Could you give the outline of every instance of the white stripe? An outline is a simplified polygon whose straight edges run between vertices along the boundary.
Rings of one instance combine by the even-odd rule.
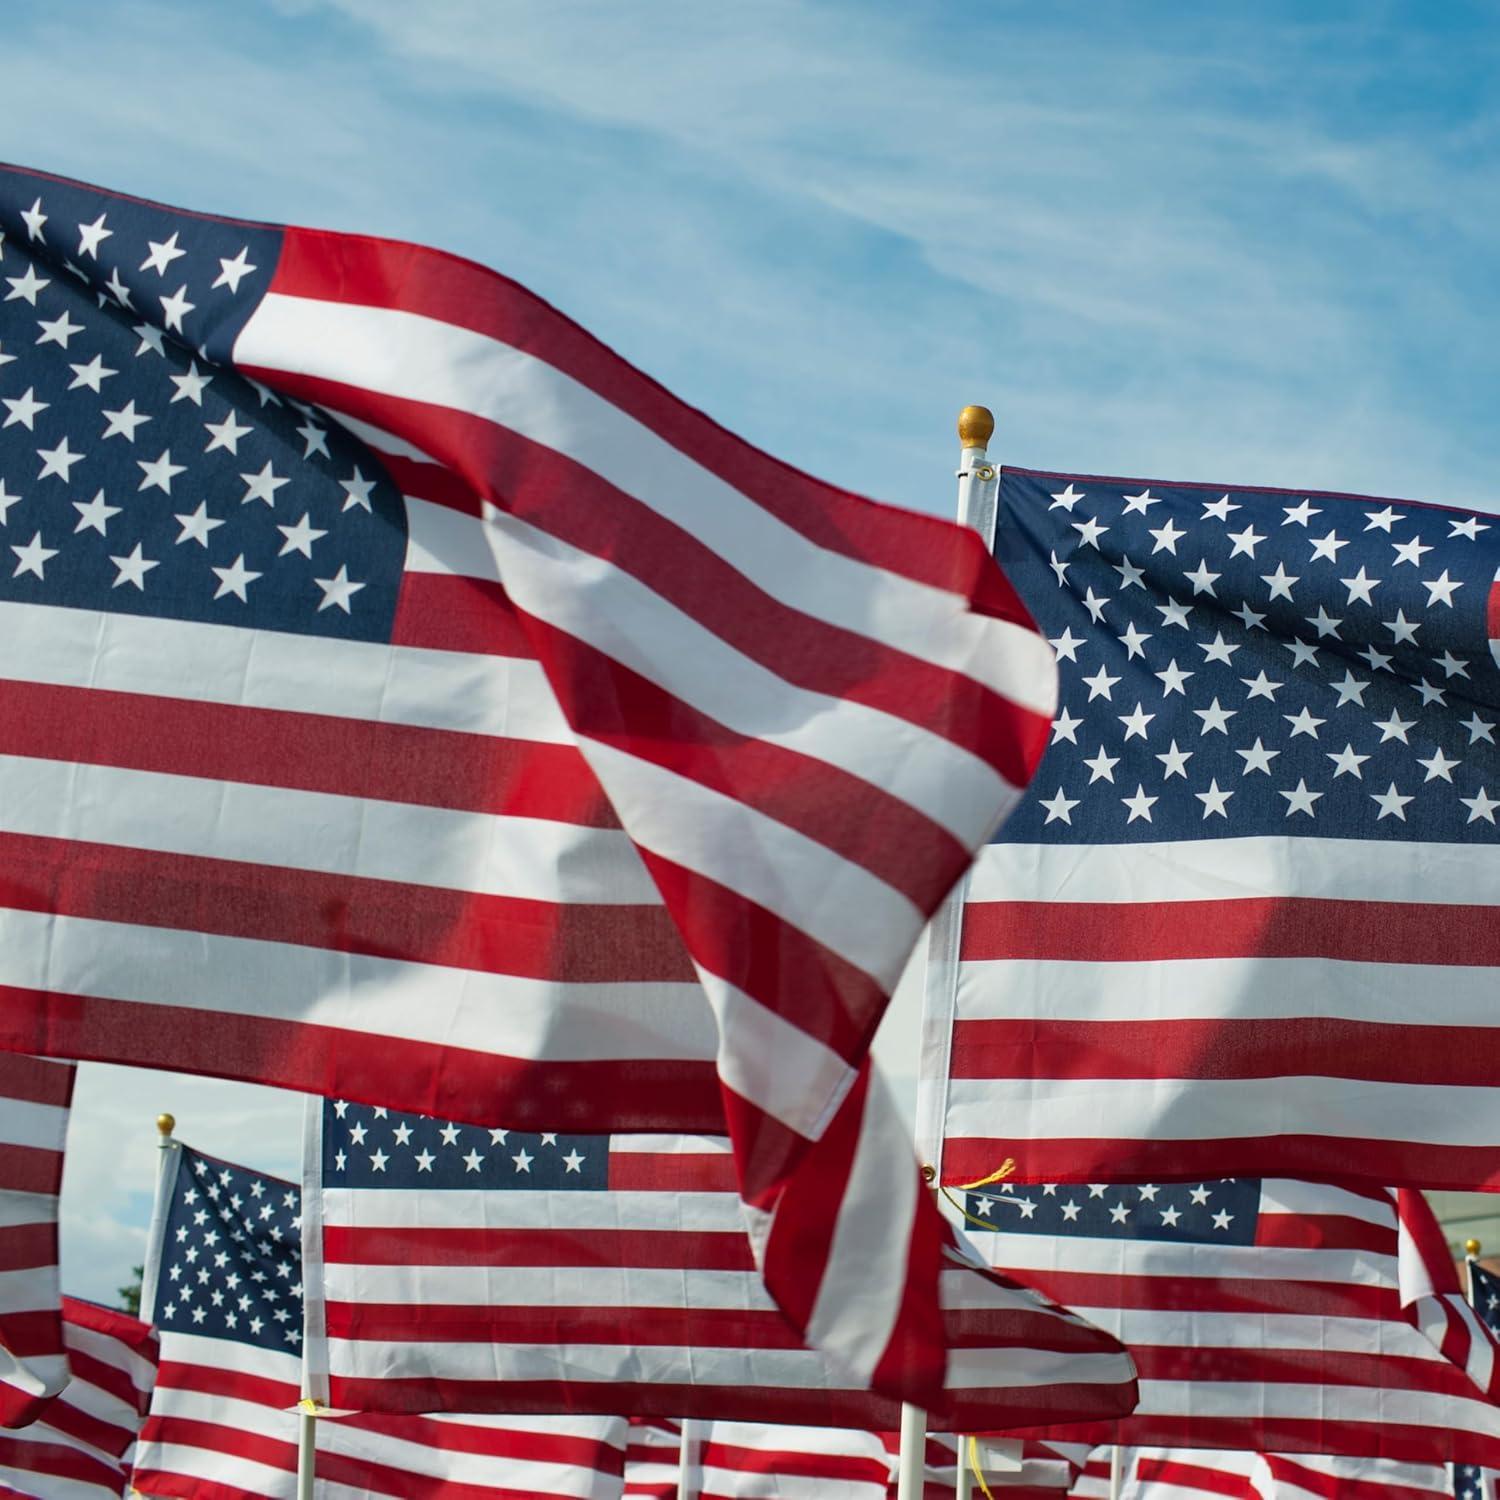
[[[323,1193],[325,1223],[353,1228],[464,1228],[482,1224],[491,1229],[626,1230],[674,1228],[688,1235],[711,1233],[744,1233],[738,1197],[730,1191],[655,1192],[609,1191],[516,1192],[486,1189],[421,1192],[399,1189],[329,1187]],[[337,1267],[329,1262],[327,1270],[331,1275]]]
[[[57,1289],[58,1271],[55,1265],[44,1267],[0,1271],[0,1313],[4,1314],[55,1309],[58,1295]],[[26,1363],[34,1370],[46,1363],[50,1366],[54,1356],[31,1356]],[[60,1354],[54,1357],[65,1362],[65,1354]]]
[[[1128,1354],[1081,1354],[1075,1351],[1060,1352],[1036,1348],[980,1349],[958,1348],[949,1351],[946,1387],[953,1391],[984,1391],[1003,1387],[1027,1390],[1054,1384],[1083,1384],[1118,1385],[1128,1380],[1134,1372]]]
[[[985,682],[1004,696],[1051,714],[1051,651],[1034,633],[965,612],[960,598],[816,546],[620,409],[546,363],[483,335],[415,314],[271,294],[263,298],[235,342],[235,363],[329,378],[383,394],[467,411],[574,459],[697,538],[767,593],[797,610]]]
[[[1293,1217],[1333,1215],[1361,1220],[1395,1232],[1397,1227],[1395,1200],[1388,1196],[1374,1198],[1330,1184],[1310,1183],[1285,1179],[1265,1179],[1261,1189],[1261,1214],[1279,1214]]]
[[[82,1325],[65,1317],[64,1324],[64,1342],[66,1347],[97,1360],[124,1374],[137,1391],[149,1392],[155,1383],[157,1365],[155,1360],[138,1352],[115,1336]],[[75,1379],[68,1400],[73,1401],[75,1393],[97,1392],[101,1398],[115,1402],[120,1412],[117,1420],[134,1428],[137,1418],[133,1408],[83,1379]]]
[[[357,797],[16,756],[0,756],[0,783],[7,791],[0,808],[0,831],[54,838],[80,839],[163,853],[193,855],[558,903],[659,904],[659,898],[629,838],[621,831],[589,829],[539,818],[497,816]]]
[[[157,1474],[177,1476],[190,1481],[214,1482],[236,1487],[247,1495],[272,1500],[294,1500],[296,1491],[295,1452],[292,1457],[293,1469],[285,1470],[236,1456],[232,1453],[193,1446],[173,1441],[161,1442],[151,1441],[140,1444],[135,1461],[135,1472],[143,1477]]]
[[[40,1103],[13,1097],[4,1097],[0,1102],[0,1144],[22,1146],[58,1153],[63,1151],[69,1114],[67,1107]]]
[[[46,1223],[56,1223],[58,1216],[58,1199],[56,1195],[39,1193],[23,1192],[7,1188],[0,1188],[0,1230]]]
[[[733,1154],[728,1137],[700,1135],[668,1135],[641,1133],[609,1136],[610,1153],[634,1153],[656,1155],[674,1155],[724,1157]]]
[[[1262,1019],[1321,1017],[1392,1023],[1419,1029],[1430,1016],[1434,1024],[1500,1029],[1500,1015],[1494,1003],[1497,974],[1494,968],[1255,956],[1112,963],[1059,960],[968,960],[959,967],[958,1016],[963,1020],[1038,1016],[1049,1020],[1162,1021],[1247,1017]],[[1412,1010],[1412,994],[1442,994],[1442,1010],[1423,1014]]]
[[[8,644],[3,676],[20,681],[79,687],[490,735],[549,743],[571,743],[572,737],[539,664],[535,660],[415,648],[0,601],[0,637]]]
[[[599,1059],[626,1062],[632,1058],[713,1060],[718,1036],[697,984],[562,984],[425,965],[287,944],[0,909],[0,983],[91,995],[103,1014],[110,999],[321,1025],[358,1034],[431,1041],[492,1053],[560,1062]]]
[[[492,1266],[380,1265],[328,1262],[324,1276],[330,1305],[404,1304],[416,1309],[440,1304],[480,1308],[535,1308],[559,1305],[619,1309],[621,1313],[683,1308],[733,1310],[772,1316],[777,1309],[754,1271],[715,1271],[681,1267],[506,1265],[503,1272]],[[683,1259],[692,1260],[690,1237],[684,1236]]]
[[[989,844],[980,853],[970,879],[969,901],[1042,900],[1119,903],[1224,900],[1269,896],[1292,896],[1385,902],[1472,904],[1476,899],[1473,847],[1462,844],[1319,837],[1220,838],[1177,842],[1113,844]]]
[[[1008,1139],[1092,1139],[1102,1131],[1115,1140],[1205,1140],[1282,1134],[1488,1147],[1494,1144],[1493,1089],[1447,1085],[1372,1083],[1361,1080],[1285,1076],[1265,1079],[1196,1081],[1087,1079],[1048,1081],[1044,1092],[1031,1080],[955,1080],[948,1122],[949,1139],[989,1135],[1001,1123]],[[1191,1108],[1173,1108],[1175,1100],[1191,1101]]]

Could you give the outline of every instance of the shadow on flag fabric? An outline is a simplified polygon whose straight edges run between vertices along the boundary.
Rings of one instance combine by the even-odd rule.
[[[143,1283],[143,1306],[161,1333],[161,1367],[137,1453],[131,1482],[144,1495],[231,1500],[295,1500],[299,1401],[302,1391],[303,1301],[299,1189],[294,1184],[173,1144],[174,1161],[159,1198]],[[320,1418],[316,1426],[318,1494],[334,1500],[409,1500],[414,1496],[461,1495],[467,1500],[512,1500],[518,1495],[585,1500],[618,1500],[626,1445],[624,1418],[586,1416],[506,1417],[446,1414]]]
[[[1500,956],[1500,661],[1500,515],[1351,496],[1003,470],[995,554],[1059,657],[1060,703],[1049,748],[1024,802],[978,858],[932,1007],[938,1049],[950,1057],[944,1180],[972,1183],[1012,1156],[1018,1181],[1136,1181],[1254,1175],[1471,1189],[1500,1187],[1500,1015],[1493,1004]]]
[[[368,1411],[611,1411],[881,1430],[899,1424],[899,1403],[868,1390],[800,1338],[763,1288],[742,1226],[731,1147],[723,1138],[519,1132],[472,1126],[338,1100],[307,1114],[303,1277],[309,1308],[307,1366],[312,1393],[333,1407]],[[939,1273],[944,1341],[956,1351],[930,1422],[967,1430],[1114,1415],[1129,1409],[1135,1398],[1132,1366],[1116,1340],[974,1260],[953,1259]]]
[[[471,263],[412,245],[192,215],[22,169],[1,169],[0,505],[11,568],[0,569],[9,817],[0,834],[11,882],[2,918],[10,995],[0,1045],[233,1076],[496,1124],[729,1131],[766,1281],[789,1316],[865,1381],[920,1399],[943,1384],[936,1283],[946,1233],[864,1082],[866,1048],[925,920],[1023,790],[1045,742],[1057,680],[1052,655],[973,532],[867,501],[802,475],[728,435],[514,283]],[[864,1254],[876,1222],[887,1250],[876,1266]]]
[[[25,1055],[0,1053],[0,1265],[5,1273],[0,1285],[0,1425],[20,1428],[36,1420],[69,1379],[59,1275],[58,1204],[75,1070],[73,1065]]]
[[[1131,1352],[1140,1373],[1140,1403],[1119,1423],[1055,1428],[1032,1435],[1061,1440],[1348,1457],[1427,1465],[1456,1461],[1500,1466],[1500,1414],[1488,1384],[1497,1341],[1483,1324],[1454,1316],[1455,1275],[1430,1210],[1419,1193],[1276,1180],[1222,1179],[1199,1183],[996,1185],[962,1195],[972,1240],[992,1259],[1118,1336]]]

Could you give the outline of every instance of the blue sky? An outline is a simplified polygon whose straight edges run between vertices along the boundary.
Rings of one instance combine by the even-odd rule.
[[[13,0],[6,8],[6,157],[204,210],[419,238],[476,257],[525,281],[696,405],[786,459],[866,493],[944,512],[952,505],[953,415],[968,400],[995,408],[1003,461],[1092,472],[1338,489],[1494,507],[1500,488],[1500,159],[1500,20],[1482,4],[1051,4],[768,0],[748,6],[606,0],[522,6],[481,0],[295,0],[230,6],[161,0],[109,7],[66,0]],[[69,1223],[70,1273],[79,1291],[108,1293],[136,1252],[149,1184],[149,1119],[167,1100],[166,1080],[100,1073],[86,1083]],[[203,1147],[231,1154],[253,1118],[277,1169],[294,1162],[296,1102],[234,1094]],[[125,1177],[113,1168],[121,1131],[144,1142]],[[231,1095],[181,1084],[196,1110]]]

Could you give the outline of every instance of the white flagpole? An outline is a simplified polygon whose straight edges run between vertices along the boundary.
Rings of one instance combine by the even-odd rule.
[[[901,1410],[900,1439],[897,1484],[897,1500],[921,1500],[924,1487],[925,1465],[926,1415],[924,1410],[909,1403],[903,1403]]]
[[[1110,1487],[1110,1500],[1120,1500],[1123,1481],[1123,1448],[1117,1443],[1111,1448]]]
[[[680,1424],[679,1463],[679,1477],[677,1489],[677,1500],[694,1500],[699,1487],[695,1482],[697,1466],[697,1421],[683,1417]]]
[[[144,1322],[153,1323],[165,1220],[180,1152],[173,1136],[176,1120],[172,1114],[164,1112],[156,1117],[158,1157],[157,1183],[143,1271],[139,1317]]]
[[[955,1488],[955,1500],[971,1500],[973,1481],[973,1465],[977,1465],[979,1459],[973,1439],[959,1434],[956,1438],[958,1459]]]

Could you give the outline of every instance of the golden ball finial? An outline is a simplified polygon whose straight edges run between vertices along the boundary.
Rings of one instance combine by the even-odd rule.
[[[176,1121],[172,1114],[164,1112],[158,1115],[156,1122],[159,1133],[164,1138],[170,1137],[175,1129]]]
[[[1482,1247],[1480,1241],[1474,1238],[1470,1238],[1465,1241],[1464,1249],[1467,1256],[1473,1257],[1477,1257],[1480,1253]]]
[[[984,406],[968,405],[960,413],[956,424],[962,448],[985,450],[994,432],[995,422],[993,414]]]

